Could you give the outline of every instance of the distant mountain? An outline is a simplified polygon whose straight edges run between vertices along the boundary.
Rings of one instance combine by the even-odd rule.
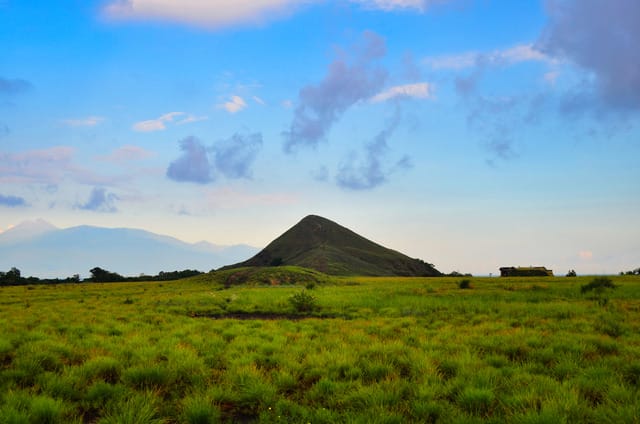
[[[255,254],[259,249],[245,245],[222,246],[204,242],[190,244],[171,237],[136,229],[81,226],[64,229],[59,229],[43,220],[23,223],[0,234],[0,271],[6,271],[13,267],[19,268],[23,276],[33,276],[41,278],[63,278],[77,274],[85,277],[89,277],[89,270],[97,266],[127,276],[136,276],[140,274],[154,275],[162,271],[193,269],[208,271]]]
[[[28,240],[33,238],[58,229],[57,227],[42,219],[35,220],[31,220],[25,221],[0,234],[0,239],[4,243],[16,242]]]
[[[222,268],[225,269],[252,266],[294,265],[314,269],[332,275],[408,276],[433,276],[442,275],[432,265],[377,244],[334,222],[319,216],[311,215],[304,218],[300,222],[273,241],[265,248],[247,261]]]

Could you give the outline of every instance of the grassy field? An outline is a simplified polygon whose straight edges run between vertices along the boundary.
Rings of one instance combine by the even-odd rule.
[[[618,287],[599,294],[580,292],[594,278],[471,278],[468,284],[460,284],[460,278],[346,278],[323,284],[234,286],[227,288],[209,274],[184,281],[157,283],[78,284],[0,288],[0,423],[98,422],[103,423],[196,423],[221,422],[380,423],[395,422],[640,423],[640,277],[611,277]],[[290,297],[304,293],[310,308],[300,308]]]

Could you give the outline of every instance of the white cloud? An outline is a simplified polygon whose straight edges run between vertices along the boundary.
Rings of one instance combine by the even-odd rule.
[[[166,123],[171,122],[177,117],[186,114],[183,112],[170,112],[163,115],[156,119],[143,121],[138,122],[133,125],[133,130],[140,132],[149,132],[165,130],[166,128]]]
[[[89,116],[91,117],[76,119],[70,119],[62,120],[62,123],[71,127],[90,127],[95,126],[103,122],[105,119],[104,117],[94,116]]]
[[[359,4],[368,9],[376,9],[385,11],[402,10],[416,10],[422,12],[433,5],[446,2],[448,0],[352,0],[350,1]]]
[[[111,0],[103,10],[106,16],[115,19],[146,19],[178,22],[212,28],[218,28],[236,24],[259,23],[274,17],[292,12],[297,5],[314,2],[316,0],[183,0],[179,1],[171,0]]]
[[[188,115],[188,116],[176,122],[176,124],[180,125],[197,122],[207,120],[209,119],[208,116],[200,116]]]
[[[398,97],[407,97],[423,99],[433,99],[432,86],[431,84],[424,82],[411,84],[401,85],[392,87],[377,94],[369,100],[373,103],[377,103],[386,101]]]
[[[224,109],[228,112],[233,114],[239,112],[247,107],[245,100],[241,97],[236,95],[232,95],[229,101],[218,105],[218,107]]]
[[[434,69],[453,70],[458,70],[472,67],[480,64],[491,65],[510,65],[525,62],[535,61],[553,63],[553,59],[541,52],[535,49],[532,44],[521,44],[502,50],[496,50],[487,53],[483,52],[466,52],[458,54],[429,57],[424,59],[424,63]]]
[[[261,105],[265,105],[266,104],[264,100],[261,98],[257,96],[253,96],[253,100],[257,103]]]

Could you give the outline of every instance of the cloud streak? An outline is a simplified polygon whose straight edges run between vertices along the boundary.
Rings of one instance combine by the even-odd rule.
[[[359,4],[368,9],[373,9],[385,11],[410,10],[421,12],[425,11],[429,8],[436,5],[445,3],[452,0],[350,0],[351,2]]]
[[[14,95],[23,93],[28,91],[32,89],[32,84],[28,81],[21,79],[8,79],[0,77],[0,94],[10,95]]]
[[[123,163],[127,162],[143,160],[151,157],[155,154],[138,146],[130,145],[126,145],[114,150],[110,155],[98,156],[97,159],[102,161],[116,163]]]
[[[373,103],[379,103],[398,98],[432,99],[434,98],[433,91],[433,87],[430,83],[422,82],[420,83],[408,84],[391,87],[377,94],[369,100]]]
[[[423,59],[423,63],[435,70],[461,70],[478,66],[507,66],[527,62],[537,62],[554,63],[554,59],[538,49],[532,44],[520,44],[504,49],[496,50],[489,52],[466,52],[458,54],[429,57]]]
[[[300,90],[292,122],[288,131],[283,133],[285,139],[284,148],[285,152],[291,153],[302,147],[315,147],[326,138],[327,133],[335,122],[339,120],[345,111],[357,103],[368,99],[380,91],[388,74],[382,69],[374,66],[376,60],[384,56],[386,52],[385,40],[373,32],[364,32],[362,44],[356,48],[355,56],[351,61],[341,58],[334,60],[330,65],[326,75],[318,84],[306,86]]]
[[[396,115],[391,124],[377,134],[372,141],[365,146],[364,150],[364,154],[360,156],[353,152],[346,158],[340,166],[336,178],[337,185],[342,188],[353,190],[371,190],[387,182],[390,175],[399,170],[411,168],[411,163],[409,157],[405,156],[398,160],[389,167],[386,163],[389,151],[388,144],[388,140],[393,134],[399,123],[399,116]]]
[[[292,12],[297,6],[311,2],[302,0],[242,0],[183,0],[179,2],[171,0],[111,0],[103,10],[104,14],[110,18],[118,20],[155,20],[181,23],[214,29],[235,25],[241,25],[261,23]]]
[[[117,212],[117,209],[114,204],[119,198],[116,194],[107,192],[105,188],[94,187],[91,192],[89,198],[85,203],[76,205],[77,209],[92,211],[96,212],[113,213]]]
[[[27,204],[24,198],[16,196],[10,195],[4,195],[0,194],[0,206],[15,208],[16,207],[20,207],[27,206]]]
[[[147,132],[162,131],[167,129],[166,124],[173,121],[176,117],[185,115],[185,112],[169,112],[155,119],[142,121],[138,122],[133,125],[133,130],[140,132]]]
[[[73,127],[91,127],[96,126],[104,122],[105,118],[98,116],[90,116],[86,118],[74,119],[68,119],[62,120],[62,123],[68,126]]]
[[[57,146],[48,149],[32,150],[15,153],[0,153],[0,183],[38,183],[48,185],[58,184],[65,180],[71,180],[81,184],[100,185],[112,185],[121,178],[111,178],[98,175],[93,171],[76,165],[73,161],[75,149],[67,146]]]

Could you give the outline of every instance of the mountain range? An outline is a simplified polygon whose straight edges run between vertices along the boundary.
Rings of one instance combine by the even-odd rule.
[[[191,269],[206,271],[247,258],[256,253],[259,249],[246,245],[221,246],[206,242],[187,243],[174,238],[137,229],[123,228],[107,228],[91,226],[79,226],[63,229],[58,228],[44,220],[40,219],[33,221],[26,221],[0,234],[0,271],[6,271],[13,267],[19,268],[23,276],[32,276],[42,278],[63,278],[77,274],[83,277],[89,276],[89,270],[98,267],[127,276],[136,276],[141,274],[154,275],[162,271],[169,271]]]
[[[291,265],[314,269],[330,275],[395,276],[437,276],[442,274],[430,264],[418,259],[414,259],[394,250],[381,246],[330,220],[316,215],[309,215],[273,241],[249,260],[221,268],[226,269],[245,267],[255,267]]]

